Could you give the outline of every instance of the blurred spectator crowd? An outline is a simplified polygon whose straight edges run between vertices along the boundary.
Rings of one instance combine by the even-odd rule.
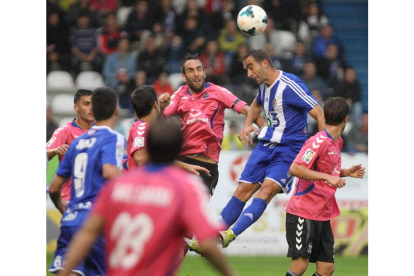
[[[336,37],[327,17],[322,12],[319,1],[305,0],[121,0],[47,0],[47,74],[53,71],[67,71],[75,78],[81,71],[95,71],[101,74],[106,85],[114,89],[119,95],[121,108],[128,109],[133,114],[129,96],[136,87],[145,84],[154,85],[158,93],[173,93],[174,89],[168,78],[171,74],[180,74],[180,61],[184,54],[197,52],[205,67],[206,80],[227,88],[244,101],[251,103],[257,92],[255,83],[248,78],[240,60],[250,49],[264,49],[272,56],[274,67],[296,75],[301,78],[323,107],[324,100],[332,96],[342,96],[349,102],[351,128],[347,133],[344,150],[352,152],[367,152],[367,114],[363,114],[361,99],[361,86],[356,76],[355,70],[346,63],[343,44],[340,39]],[[268,16],[268,24],[264,34],[253,37],[247,37],[238,30],[236,22],[238,11],[248,4],[258,5],[264,8]],[[310,136],[317,131],[314,122],[310,120]],[[237,144],[225,148],[240,149]],[[233,124],[231,134],[238,132]]]

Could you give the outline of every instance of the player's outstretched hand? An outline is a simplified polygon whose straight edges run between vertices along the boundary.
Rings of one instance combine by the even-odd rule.
[[[161,109],[162,111],[169,105],[171,101],[170,96],[168,93],[164,93],[160,95],[158,99],[160,104]]]
[[[58,147],[54,149],[53,148],[54,153],[60,155],[64,155],[67,151],[69,147],[69,145],[67,144],[63,144]]]
[[[364,178],[365,172],[365,167],[364,167],[360,164],[356,165],[353,165],[349,170],[349,176],[356,178]]]
[[[251,125],[243,125],[243,127],[240,132],[238,136],[239,140],[241,141],[243,146],[248,146],[250,141],[251,146],[252,144],[253,146],[253,140],[251,136],[251,132],[254,131],[258,136],[259,132],[254,126],[250,124]]]
[[[345,186],[346,182],[346,180],[337,176],[335,176],[329,175],[326,180],[327,183],[328,181],[328,184],[337,188],[341,188]]]
[[[199,171],[203,171],[204,172],[209,176],[211,176],[209,170],[203,167],[195,165],[190,164],[186,164],[188,165],[184,168],[191,173],[198,175],[200,175]]]

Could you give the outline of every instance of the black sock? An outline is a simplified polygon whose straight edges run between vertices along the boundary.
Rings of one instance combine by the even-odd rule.
[[[286,274],[285,276],[303,276],[301,275],[295,274],[295,273],[289,270]]]
[[[322,276],[316,272],[311,276]]]

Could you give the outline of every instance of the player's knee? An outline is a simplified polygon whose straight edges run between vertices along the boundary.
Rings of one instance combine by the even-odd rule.
[[[317,272],[319,274],[324,276],[327,275],[325,276],[330,276],[334,273],[335,267],[333,263],[329,264],[327,264],[321,267],[318,267]]]
[[[291,271],[298,275],[300,275],[304,274],[307,269],[308,265],[307,263],[298,263],[296,264],[295,264],[294,268],[291,268]]]
[[[244,202],[246,202],[251,196],[254,193],[255,189],[255,185],[250,183],[240,182],[239,182],[238,186],[235,192],[234,191],[234,196]]]
[[[261,198],[267,202],[268,204],[272,198],[279,192],[279,188],[281,187],[276,184],[273,185],[271,184],[267,185],[262,185],[257,196],[257,197]]]

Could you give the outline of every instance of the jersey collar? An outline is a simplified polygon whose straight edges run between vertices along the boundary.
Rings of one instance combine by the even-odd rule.
[[[77,117],[76,119],[75,117],[72,121],[72,126],[74,126],[75,127],[83,130],[84,129],[80,127],[76,122]],[[92,126],[96,125],[95,124],[95,121],[93,121]]]
[[[326,129],[324,129],[324,130],[328,137],[332,139],[334,141],[335,141],[333,137],[328,133]]]
[[[198,95],[202,94],[205,90],[207,88],[211,86],[212,84],[208,82],[206,82],[205,85],[204,89],[198,94]],[[193,96],[189,91],[188,87],[186,93],[187,91],[187,95],[188,94],[191,96]]]

